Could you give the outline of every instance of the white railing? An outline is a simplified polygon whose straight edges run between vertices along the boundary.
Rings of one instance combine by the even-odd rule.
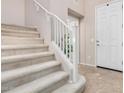
[[[72,82],[76,82],[78,79],[78,65],[76,61],[77,61],[76,58],[76,42],[75,37],[76,39],[76,33],[62,20],[57,16],[54,14],[50,12],[45,8],[38,2],[36,1],[38,0],[33,0],[33,1],[35,5],[38,10],[41,9],[43,10],[41,11],[44,11],[47,16],[49,16],[51,27],[51,41],[54,42],[55,45],[61,50],[62,54],[66,56],[66,57],[70,62],[72,65],[72,67],[70,68],[72,68],[70,72],[71,72],[71,75],[70,76],[72,80]]]

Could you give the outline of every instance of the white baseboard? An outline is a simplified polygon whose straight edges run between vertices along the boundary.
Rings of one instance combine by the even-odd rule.
[[[89,64],[81,63],[80,64],[93,67],[98,67],[95,65]]]

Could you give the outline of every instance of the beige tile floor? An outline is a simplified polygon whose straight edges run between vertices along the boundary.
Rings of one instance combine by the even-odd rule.
[[[83,93],[123,93],[123,76],[122,72],[119,72],[106,69],[101,68],[97,68],[86,66],[81,65],[79,66],[80,70],[80,73],[85,76],[85,77],[87,81],[85,89]]]

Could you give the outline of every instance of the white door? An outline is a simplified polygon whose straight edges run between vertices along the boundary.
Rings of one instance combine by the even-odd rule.
[[[122,65],[123,59],[123,36],[122,19],[122,2],[113,2],[115,3],[110,3],[109,6],[103,5],[105,6],[97,7],[96,12],[96,49],[97,53],[96,51],[96,56],[97,66],[99,66],[116,70],[118,70],[122,71],[123,63]]]

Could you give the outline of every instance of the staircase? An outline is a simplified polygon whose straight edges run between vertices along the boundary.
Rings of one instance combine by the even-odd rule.
[[[2,88],[2,93],[82,93],[83,90],[85,85],[85,78],[81,76],[81,78],[75,83],[69,83],[69,74],[63,70],[62,66],[62,63],[57,61],[55,57],[55,54],[49,50],[49,46],[48,45],[44,43],[44,39],[39,37],[41,36],[40,35],[36,28],[27,27],[11,25],[2,24],[1,32],[2,36],[2,62],[2,74],[1,78]]]

